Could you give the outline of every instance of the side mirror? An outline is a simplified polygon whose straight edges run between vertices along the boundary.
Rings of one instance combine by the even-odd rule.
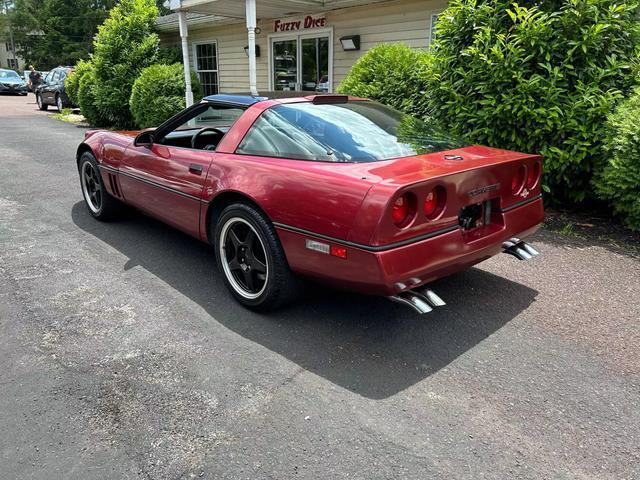
[[[148,148],[152,146],[154,142],[154,137],[152,131],[143,131],[136,136],[134,140],[134,145],[140,147],[146,147]]]

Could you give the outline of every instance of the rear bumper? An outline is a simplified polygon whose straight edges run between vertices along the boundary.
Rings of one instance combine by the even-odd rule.
[[[466,269],[503,251],[502,243],[512,237],[524,238],[532,234],[539,228],[544,216],[542,199],[538,199],[503,213],[503,229],[471,241],[465,240],[462,229],[458,229],[406,245],[380,251],[373,251],[346,244],[347,260],[307,249],[304,244],[306,239],[339,245],[340,241],[334,242],[305,232],[293,231],[285,226],[275,225],[291,268],[297,273],[329,283],[334,286],[367,294],[393,295]]]

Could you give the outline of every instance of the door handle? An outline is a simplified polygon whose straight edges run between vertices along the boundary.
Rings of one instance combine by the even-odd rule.
[[[202,173],[203,169],[202,165],[196,164],[190,164],[189,167],[189,172],[192,173],[200,175]]]

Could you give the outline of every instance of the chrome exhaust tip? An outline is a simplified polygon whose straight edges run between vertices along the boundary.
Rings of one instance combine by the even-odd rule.
[[[433,307],[439,307],[447,304],[433,291],[425,288],[420,291],[409,290],[394,296],[386,297],[391,301],[411,307],[412,309],[420,314],[428,313],[433,311]]]
[[[438,307],[445,306],[446,302],[433,291],[427,288],[425,288],[420,291],[432,307]]]
[[[428,313],[432,311],[432,309],[427,302],[425,298],[415,292],[411,291],[406,291],[394,296],[386,297],[391,301],[405,305],[410,307],[414,310],[420,314]]]
[[[525,242],[522,242],[522,246],[521,247],[525,250],[532,256],[536,256],[540,254],[535,248]]]
[[[515,237],[506,241],[502,243],[503,252],[514,256],[520,260],[529,260],[538,255],[540,255],[538,251],[530,245],[523,241]]]

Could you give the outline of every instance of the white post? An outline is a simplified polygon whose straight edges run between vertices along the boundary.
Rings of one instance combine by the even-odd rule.
[[[246,0],[246,19],[248,34],[248,46],[249,68],[249,79],[250,93],[256,96],[258,95],[257,86],[256,65],[255,46],[255,32],[257,20],[256,11],[256,0]]]
[[[183,60],[185,87],[185,98],[187,107],[191,106],[194,102],[191,81],[191,75],[189,59],[188,34],[186,12],[182,10],[178,12],[179,26],[181,41]]]

